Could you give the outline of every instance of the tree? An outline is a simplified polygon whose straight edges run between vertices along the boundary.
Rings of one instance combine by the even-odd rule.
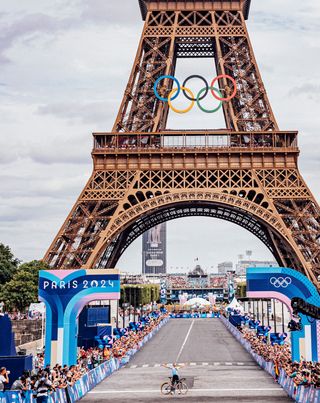
[[[13,310],[24,311],[26,307],[30,305],[30,303],[37,301],[37,293],[38,289],[37,285],[30,276],[28,272],[18,271],[15,275],[12,280],[11,280],[1,287],[1,291],[0,293],[1,299],[5,304],[6,310],[11,311]]]
[[[140,305],[146,305],[159,300],[160,294],[159,285],[152,284],[130,285],[126,284],[121,286],[121,295],[120,304],[125,303],[129,303],[134,306],[138,307]]]
[[[16,273],[19,262],[19,260],[15,258],[9,246],[5,246],[4,244],[0,243],[0,283],[1,285],[11,280],[14,274]]]
[[[246,296],[246,282],[242,282],[237,284],[236,294],[238,298],[245,298]]]
[[[13,277],[10,281],[2,285],[0,289],[0,298],[5,304],[6,309],[10,311],[15,310],[23,311],[32,303],[38,301],[38,274],[39,270],[46,270],[49,268],[47,264],[41,261],[32,261],[20,265]]]

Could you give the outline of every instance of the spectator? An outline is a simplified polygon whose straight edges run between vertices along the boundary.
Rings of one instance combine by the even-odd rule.
[[[13,386],[12,384],[11,390],[22,391],[28,390],[27,389],[26,384],[26,378],[23,374],[18,380],[14,381]]]
[[[48,376],[46,372],[44,370],[41,375],[40,379],[35,383],[35,389],[36,393],[37,403],[47,403],[48,401],[49,391],[53,389],[54,390],[55,390],[54,386],[53,386],[51,381],[48,380]]]
[[[3,392],[5,389],[5,384],[8,384],[9,382],[9,377],[7,376],[11,373],[8,371],[7,371],[5,367],[2,367],[0,370],[0,392]]]

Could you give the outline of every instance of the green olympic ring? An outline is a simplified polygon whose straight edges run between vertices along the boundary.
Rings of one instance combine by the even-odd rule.
[[[200,110],[206,113],[214,113],[218,111],[222,106],[223,102],[221,100],[219,106],[214,109],[210,110],[204,108],[200,103],[200,99],[203,92],[208,91],[206,87],[203,87],[199,92],[196,99],[197,104]],[[214,87],[210,87],[208,88],[212,91],[216,91],[220,97],[221,98],[222,98],[222,94],[220,90],[218,88]]]

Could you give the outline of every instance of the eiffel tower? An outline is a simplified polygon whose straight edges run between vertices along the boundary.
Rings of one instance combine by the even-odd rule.
[[[249,14],[251,0],[139,0],[144,26],[130,77],[112,131],[108,133],[94,133],[93,160],[93,173],[43,259],[54,269],[110,268],[115,266],[120,256],[131,243],[145,231],[160,223],[180,217],[193,216],[217,217],[237,224],[254,234],[265,244],[275,257],[280,266],[290,267],[303,273],[315,284],[320,273],[320,208],[298,170],[299,149],[297,143],[298,131],[280,131],[265,90],[250,41],[246,25]],[[156,97],[154,89],[155,82],[162,76],[174,76],[177,58],[213,58],[218,75],[228,75],[236,82],[236,96],[228,102],[222,102],[226,126],[225,130],[181,130],[171,131],[166,129],[169,105]],[[231,80],[224,76],[218,80],[218,89],[225,95],[230,93]],[[173,81],[167,78],[159,86],[159,93],[167,94],[172,91]]]

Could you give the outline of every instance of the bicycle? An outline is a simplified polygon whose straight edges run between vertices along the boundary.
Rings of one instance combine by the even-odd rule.
[[[177,390],[179,394],[184,395],[188,392],[188,387],[186,383],[185,384],[186,378],[181,378],[174,386],[172,383],[172,377],[169,377],[170,381],[171,382],[164,382],[161,386],[161,393],[164,395],[175,394],[176,390]]]

